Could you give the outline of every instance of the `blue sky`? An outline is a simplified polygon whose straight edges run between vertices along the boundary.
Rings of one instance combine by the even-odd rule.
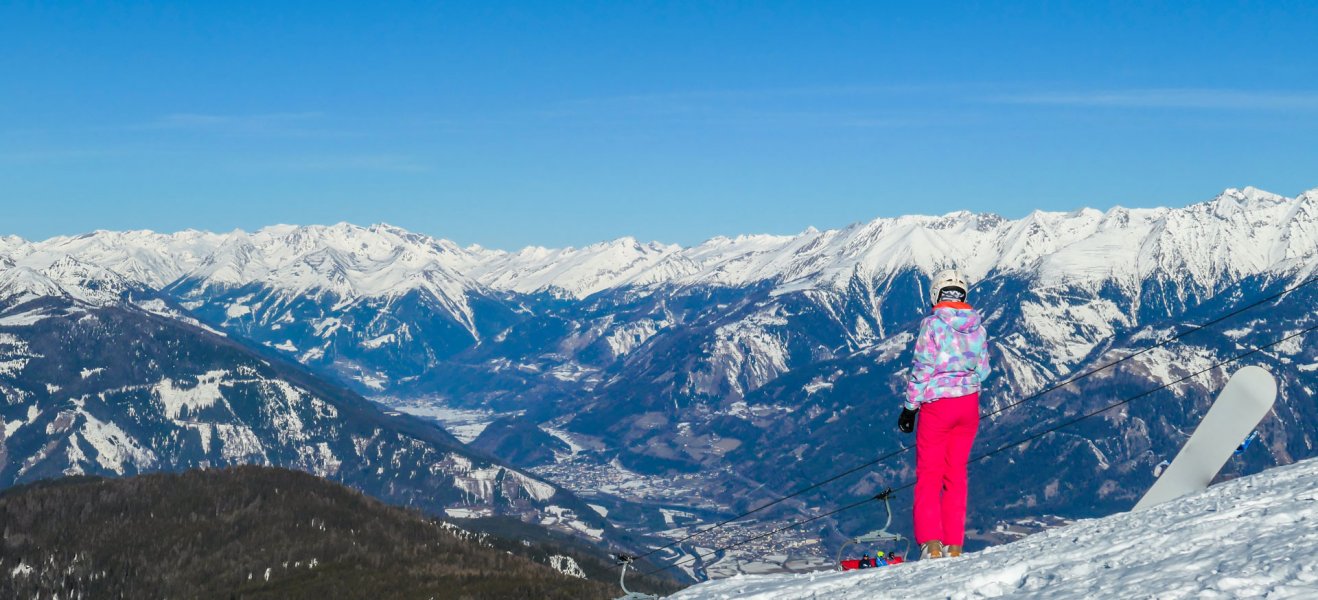
[[[1186,204],[1210,198],[1224,188],[1252,185],[1291,196],[1318,185],[1318,2],[1066,3],[712,2],[460,2],[378,3],[318,2],[0,3],[0,233],[37,238],[99,229],[252,229],[275,223],[386,222],[465,243],[499,247],[579,245],[626,235],[689,244],[716,235],[835,227],[876,217],[969,209],[1018,217],[1034,209]]]

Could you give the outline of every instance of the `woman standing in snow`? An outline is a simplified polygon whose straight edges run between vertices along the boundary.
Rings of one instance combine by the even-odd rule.
[[[916,415],[920,413],[916,444],[917,460],[914,494],[914,526],[916,542],[921,546],[923,559],[962,555],[967,497],[967,463],[978,427],[979,415],[978,397],[981,385],[989,374],[986,334],[981,315],[966,302],[968,286],[963,276],[956,270],[946,270],[934,277],[931,287],[932,314],[923,320],[916,343],[905,403],[897,426],[903,433],[915,431]]]

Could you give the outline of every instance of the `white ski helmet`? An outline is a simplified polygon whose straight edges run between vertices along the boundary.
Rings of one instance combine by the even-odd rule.
[[[963,274],[955,269],[947,269],[938,273],[933,277],[930,288],[931,296],[931,304],[935,305],[944,301],[954,301],[963,302],[967,300],[969,287]]]

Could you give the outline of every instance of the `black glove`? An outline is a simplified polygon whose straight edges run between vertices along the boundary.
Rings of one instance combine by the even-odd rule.
[[[914,431],[918,409],[910,409],[904,408],[898,420],[898,429],[904,433],[911,433]]]

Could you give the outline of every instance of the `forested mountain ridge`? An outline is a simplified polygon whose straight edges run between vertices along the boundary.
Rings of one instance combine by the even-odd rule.
[[[570,600],[612,598],[616,586],[582,578],[586,571],[611,580],[614,572],[600,563],[583,563],[584,571],[557,547],[537,542],[507,542],[380,502],[348,488],[301,472],[265,467],[245,466],[120,478],[72,477],[15,487],[0,494],[0,520],[5,528],[0,550],[0,596],[12,598],[400,598],[471,599],[537,598]],[[576,575],[565,574],[547,564],[552,555],[560,569],[569,564]]]

